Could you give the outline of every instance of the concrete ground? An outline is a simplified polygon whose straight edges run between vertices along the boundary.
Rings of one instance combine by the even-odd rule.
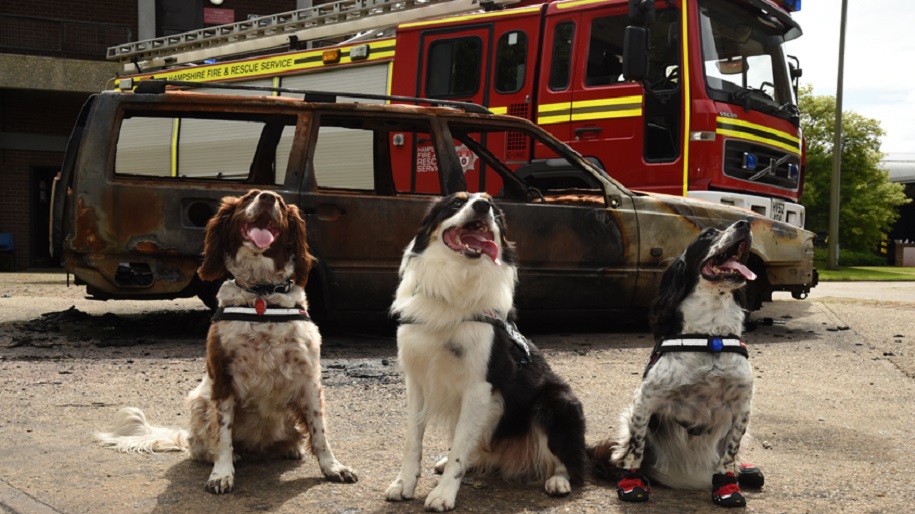
[[[323,353],[324,380],[331,439],[337,458],[359,472],[358,484],[325,483],[315,461],[239,461],[235,493],[214,497],[202,488],[210,468],[179,453],[152,455],[120,454],[97,446],[91,434],[105,428],[119,407],[141,406],[155,424],[186,427],[188,417],[182,399],[204,373],[204,338],[208,314],[197,300],[149,302],[96,302],[83,299],[82,290],[65,285],[63,274],[0,274],[0,512],[42,513],[209,512],[340,512],[393,513],[422,511],[422,499],[435,483],[431,465],[448,450],[438,432],[427,433],[423,475],[414,502],[384,502],[384,490],[400,469],[406,401],[393,338],[351,330],[326,334]],[[743,458],[765,469],[767,482],[760,492],[747,492],[750,512],[907,512],[915,502],[915,491],[909,477],[915,404],[915,283],[822,283],[805,302],[780,297],[754,316],[759,328],[745,335],[757,377],[749,444]],[[568,379],[584,404],[590,445],[615,434],[619,413],[630,400],[652,344],[649,333],[630,329],[603,333],[529,333],[558,374]],[[654,486],[649,504],[627,505],[619,503],[612,484],[590,479],[567,498],[549,498],[539,485],[509,485],[495,479],[467,478],[458,496],[458,512],[715,512],[707,491],[676,491]]]

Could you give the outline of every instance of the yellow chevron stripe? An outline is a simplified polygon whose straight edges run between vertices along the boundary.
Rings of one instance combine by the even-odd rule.
[[[571,117],[572,102],[560,102],[562,103],[546,104],[539,105],[537,111],[538,112],[537,123],[543,125],[562,123],[570,121]]]
[[[689,43],[691,39],[689,28],[690,23],[681,23],[681,73],[683,80],[683,98],[686,99],[683,103],[684,123],[682,146],[683,150],[682,161],[682,196],[687,196],[688,190],[688,181],[690,165],[690,134],[691,118],[692,114],[691,109],[690,65],[689,52]],[[682,2],[681,20],[689,20],[690,13],[688,9],[689,2]]]
[[[326,49],[322,49],[267,57],[243,61],[216,63],[216,64],[166,70],[134,76],[137,81],[152,78],[172,80],[187,80],[204,82],[217,80],[221,81],[270,76],[280,73],[290,73],[326,67],[320,58]],[[370,52],[367,59],[354,62],[370,62],[394,57],[395,51],[392,40],[369,43]],[[348,53],[356,44],[340,48],[342,54],[339,64],[353,63]],[[388,47],[383,51],[378,49]]]
[[[577,114],[573,113],[571,117],[571,121],[582,121],[600,119],[605,119],[631,117],[637,117],[642,115],[642,110],[640,106],[639,108],[614,111],[605,111],[582,113]]]
[[[561,110],[569,110],[573,107],[571,102],[559,102],[561,103],[547,104],[542,104],[538,106],[538,113],[551,112]]]
[[[180,128],[180,119],[176,118],[173,121],[170,154],[171,176],[176,178],[178,175],[178,140]]]
[[[641,105],[642,101],[642,95],[631,95],[631,96],[591,100],[575,101],[572,106],[573,109],[586,107],[619,105],[632,104],[637,104]]]
[[[517,9],[510,9],[492,12],[450,17],[435,20],[405,23],[397,26],[401,28],[423,26],[430,26],[444,24],[459,21],[463,21],[481,19],[504,16],[508,15],[526,13],[540,11],[540,6],[532,7]]]
[[[486,107],[494,114],[507,114],[508,108],[507,106],[498,107],[494,107],[490,106],[491,107]]]
[[[545,125],[561,123],[566,123],[570,121],[570,117],[567,112],[566,114],[554,116],[538,116],[537,125]]]
[[[719,122],[749,128],[755,130],[766,132],[789,140],[798,144],[800,148],[800,139],[797,137],[785,132],[765,126],[753,123],[743,120],[724,117],[717,117],[715,121]]]
[[[598,3],[604,3],[608,0],[576,0],[578,1],[562,2],[558,2],[555,4],[558,9],[563,9],[575,7],[583,5],[588,5]]]
[[[800,152],[798,148],[775,140],[765,138],[745,132],[725,129],[717,129],[716,133],[724,136],[728,136],[746,140],[749,140],[777,147],[800,156]]]

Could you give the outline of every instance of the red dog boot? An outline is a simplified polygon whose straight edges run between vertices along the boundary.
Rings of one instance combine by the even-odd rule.
[[[740,487],[750,489],[758,489],[762,488],[765,482],[765,478],[760,469],[752,464],[745,463],[739,465],[738,474],[738,482]]]
[[[650,492],[650,483],[644,475],[638,473],[636,468],[631,470],[622,472],[617,483],[617,490],[620,500],[631,502],[644,502],[648,501]]]
[[[712,486],[712,500],[717,505],[725,507],[746,507],[746,500],[740,491],[737,478],[733,472],[729,472],[725,474],[714,474]]]

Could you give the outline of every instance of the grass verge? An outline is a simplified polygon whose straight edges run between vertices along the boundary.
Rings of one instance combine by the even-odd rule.
[[[827,270],[824,262],[814,262],[819,274],[820,281],[915,281],[915,268],[909,267],[894,267],[886,266],[882,267],[862,266],[856,266],[840,267],[840,269],[835,271]]]

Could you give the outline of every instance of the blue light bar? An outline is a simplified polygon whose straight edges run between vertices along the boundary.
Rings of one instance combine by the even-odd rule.
[[[754,154],[744,152],[742,162],[742,168],[748,170],[755,170],[757,166],[758,162],[758,157]]]
[[[782,4],[785,9],[790,12],[796,12],[801,10],[801,6],[802,0],[782,0]]]
[[[789,163],[788,168],[788,179],[794,181],[798,180],[799,176],[799,165],[794,163]]]

